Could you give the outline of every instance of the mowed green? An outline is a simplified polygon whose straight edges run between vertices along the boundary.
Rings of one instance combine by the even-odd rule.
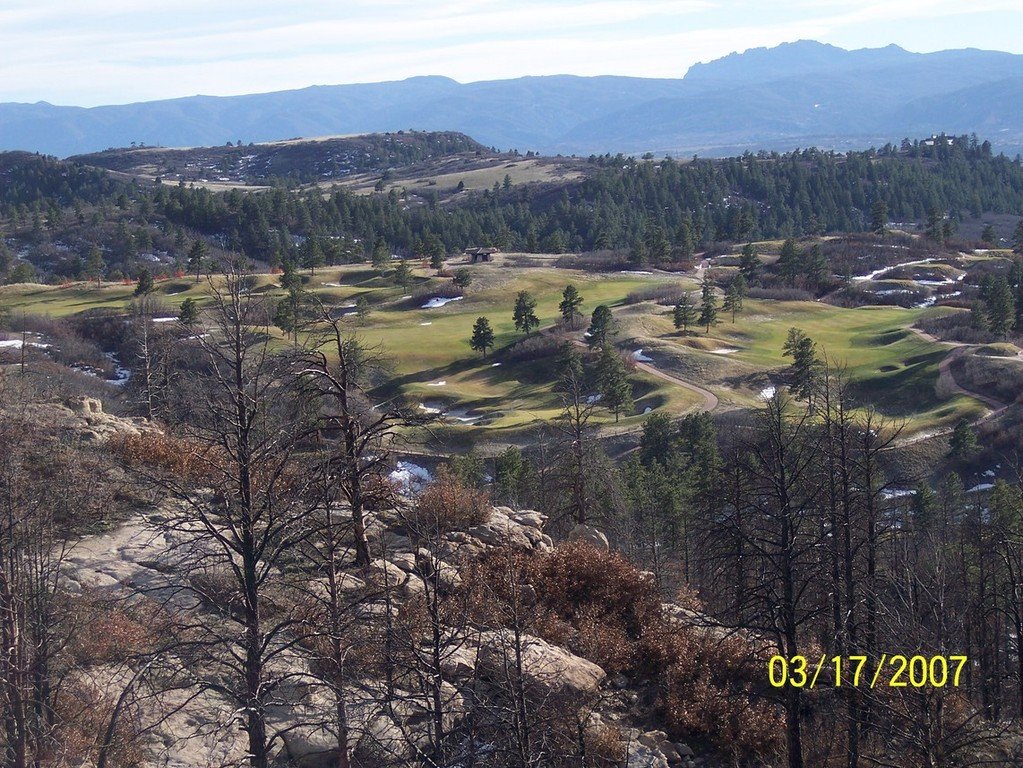
[[[422,308],[432,292],[450,281],[431,277],[428,270],[415,269],[414,298],[365,265],[319,269],[314,275],[304,273],[307,291],[332,307],[352,307],[357,296],[364,295],[370,304],[365,322],[351,316],[352,329],[392,363],[392,378],[378,393],[381,397],[398,390],[422,399],[425,405],[455,412],[445,424],[460,431],[514,432],[537,421],[555,418],[561,411],[561,402],[550,386],[557,375],[557,360],[550,356],[532,361],[494,366],[494,351],[486,359],[468,346],[475,318],[486,315],[495,330],[497,352],[525,338],[514,326],[512,314],[517,293],[527,290],[537,301],[536,312],[544,329],[560,319],[558,307],[564,286],[574,283],[584,298],[578,327],[581,332],[597,304],[621,305],[630,292],[660,282],[664,277],[618,274],[600,275],[548,267],[522,268],[487,265],[472,267],[474,279],[462,299],[436,308]],[[16,311],[58,318],[94,309],[126,311],[133,297],[134,285],[77,283],[65,286],[19,285],[0,288],[0,305]],[[634,377],[635,412],[621,417],[620,425],[627,428],[641,421],[647,410],[663,409],[674,414],[688,412],[700,402],[691,392],[639,371]],[[185,298],[208,300],[209,283],[186,276],[157,282],[154,295],[166,303],[168,313],[174,313]],[[276,275],[253,275],[252,294],[282,297]],[[612,414],[598,410],[595,422],[614,422]],[[283,333],[274,333],[284,344]]]
[[[948,311],[941,309],[910,309],[874,306],[843,308],[817,302],[747,301],[733,324],[731,316],[722,313],[720,322],[705,335],[703,327],[692,332],[694,337],[682,338],[672,326],[670,316],[664,313],[644,326],[662,343],[680,347],[688,354],[711,356],[763,372],[780,372],[792,362],[782,351],[790,329],[799,328],[816,342],[819,352],[832,365],[843,369],[851,384],[852,392],[860,402],[874,406],[881,414],[905,421],[910,431],[950,425],[960,418],[979,416],[985,409],[976,399],[961,395],[942,400],[935,392],[939,364],[951,347],[924,339],[909,329],[922,314]],[[743,405],[757,400],[757,391],[722,387],[720,382],[707,382],[710,388],[725,398]],[[713,355],[713,350],[736,350],[726,355]]]
[[[379,388],[381,397],[398,390],[421,398],[425,406],[449,411],[448,428],[463,431],[513,431],[560,413],[560,401],[550,386],[557,373],[555,357],[499,365],[471,350],[468,343],[475,318],[486,316],[495,330],[497,352],[524,339],[513,326],[512,311],[517,293],[525,290],[535,297],[542,329],[559,319],[558,304],[565,286],[572,282],[584,297],[580,334],[592,309],[601,303],[611,305],[622,323],[620,346],[672,352],[679,359],[709,364],[683,366],[682,374],[658,358],[658,365],[716,393],[725,407],[757,405],[764,377],[779,374],[791,362],[782,353],[789,328],[799,328],[813,338],[830,361],[845,368],[857,397],[890,417],[906,420],[909,431],[948,426],[960,418],[979,416],[985,409],[976,399],[961,395],[941,401],[935,391],[939,364],[950,348],[924,339],[908,329],[921,314],[948,310],[883,307],[841,308],[822,303],[748,300],[734,323],[725,314],[708,335],[698,328],[684,338],[673,328],[670,309],[650,302],[624,306],[628,293],[666,282],[679,283],[676,276],[617,273],[597,274],[547,267],[514,267],[494,264],[472,266],[473,281],[462,299],[428,310],[421,305],[449,281],[417,267],[411,296],[366,265],[325,268],[305,277],[307,290],[330,306],[351,307],[360,294],[370,302],[366,321],[351,317],[352,329],[394,363],[390,380]],[[66,286],[17,285],[0,288],[0,305],[13,311],[60,317],[92,309],[125,310],[132,299],[133,285],[78,283]],[[685,389],[640,371],[634,374],[636,409],[620,421],[626,429],[640,422],[648,409],[680,414],[697,407],[700,398]],[[205,280],[184,277],[157,282],[156,293],[173,313],[185,298],[207,299],[209,288]],[[276,275],[253,275],[253,295],[282,296]],[[612,422],[613,416],[601,411],[599,421]]]

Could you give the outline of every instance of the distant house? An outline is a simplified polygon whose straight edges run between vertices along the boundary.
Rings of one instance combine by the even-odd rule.
[[[471,263],[486,262],[490,262],[492,256],[499,252],[499,248],[489,247],[475,247],[466,249],[465,254],[471,259]]]

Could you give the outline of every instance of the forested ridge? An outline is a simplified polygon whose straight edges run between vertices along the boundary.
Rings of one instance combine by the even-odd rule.
[[[328,264],[362,260],[376,244],[403,255],[421,255],[489,244],[508,250],[561,253],[608,249],[629,250],[635,261],[657,263],[678,259],[709,243],[871,230],[873,206],[884,205],[889,220],[913,225],[937,216],[952,223],[984,213],[1010,214],[1023,210],[1023,168],[1019,160],[992,154],[988,143],[968,137],[938,139],[843,154],[807,150],[787,154],[759,153],[724,160],[660,161],[613,156],[590,157],[582,180],[519,185],[495,184],[493,189],[460,193],[442,202],[434,191],[359,194],[339,185],[327,192],[276,187],[262,193],[216,192],[185,185],[152,187],[116,181],[91,168],[29,155],[5,155],[2,213],[15,233],[32,225],[39,240],[40,216],[60,225],[60,208],[103,201],[101,208],[66,238],[64,243],[83,258],[93,244],[113,253],[106,261],[131,275],[133,257],[151,243],[180,258],[166,237],[186,228],[208,236],[214,244],[271,265],[302,259],[297,250],[310,237]],[[134,245],[121,232],[120,242],[103,241],[102,226],[116,219],[150,232]]]

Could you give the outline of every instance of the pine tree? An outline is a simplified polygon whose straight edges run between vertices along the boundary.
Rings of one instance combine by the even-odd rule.
[[[393,278],[396,284],[398,285],[407,293],[413,280],[413,274],[408,262],[406,259],[400,259],[398,262],[394,272]]]
[[[634,407],[631,384],[628,379],[628,374],[621,356],[610,344],[605,344],[602,349],[596,372],[598,389],[601,396],[601,405],[614,413],[617,423],[621,413],[630,410]]]
[[[143,268],[138,272],[137,284],[134,293],[135,296],[146,296],[154,290],[154,281],[151,273],[147,268]]]
[[[310,270],[310,275],[315,274],[315,268],[322,267],[325,263],[325,257],[316,237],[310,236],[302,243],[301,253],[301,262],[303,267]]]
[[[998,238],[993,226],[989,222],[984,228],[981,237],[982,242],[991,247],[995,247],[997,243]]]
[[[178,318],[179,322],[186,327],[191,327],[197,323],[199,318],[199,309],[196,301],[193,297],[188,297],[181,303]]]
[[[1004,275],[999,275],[992,283],[986,302],[986,309],[988,326],[992,333],[1003,339],[1008,333],[1014,323],[1015,307],[1012,292]]]
[[[789,371],[790,377],[789,391],[798,397],[805,400],[811,400],[816,386],[820,365],[815,342],[801,330],[797,328],[790,328],[783,349],[784,356],[792,357],[793,361]]]
[[[391,255],[389,247],[383,237],[378,237],[374,244],[372,252],[372,266],[381,273],[389,267],[391,259]]]
[[[571,328],[575,328],[576,318],[580,316],[579,309],[583,302],[583,298],[579,293],[578,289],[574,285],[568,284],[563,291],[562,299],[559,305],[559,310],[563,320]]]
[[[514,327],[527,335],[540,326],[540,322],[535,312],[537,301],[526,291],[520,291],[517,296],[513,314]]]
[[[708,334],[710,326],[717,323],[718,313],[718,305],[713,283],[708,276],[705,276],[701,285],[701,304],[698,322],[705,327]]]
[[[876,234],[881,235],[885,234],[888,221],[888,211],[886,202],[880,198],[876,198],[871,207],[871,225],[872,231]]]
[[[102,280],[106,265],[101,251],[98,247],[92,246],[89,250],[86,261],[85,268],[88,279],[95,281],[96,285],[99,286]]]
[[[474,350],[482,353],[484,359],[487,355],[487,350],[493,347],[495,342],[495,335],[487,317],[478,317],[474,324],[470,341],[470,347]]]
[[[187,259],[187,267],[190,272],[195,274],[195,281],[199,282],[201,274],[205,267],[207,255],[207,250],[205,242],[201,239],[197,239],[192,245],[189,251]]]
[[[747,243],[743,248],[741,254],[739,267],[739,271],[748,285],[754,284],[760,272],[761,264],[756,248],[752,243]]]
[[[794,284],[796,277],[800,274],[801,260],[801,255],[796,243],[791,237],[784,241],[782,245],[778,262],[779,271],[784,281],[791,286]]]
[[[617,325],[608,306],[600,304],[593,311],[587,337],[587,342],[590,347],[602,347],[608,344],[610,337],[618,333]]]
[[[689,326],[695,324],[697,320],[697,314],[695,304],[689,292],[683,292],[673,309],[673,323],[675,328],[681,330],[684,334],[688,333]]]
[[[731,282],[726,292],[722,308],[726,312],[731,312],[733,325],[735,322],[736,313],[742,309],[745,292],[745,282],[741,274]]]
[[[1018,223],[1014,231],[1013,240],[1013,250],[1015,254],[1023,256],[1023,218],[1021,218]]]
[[[974,430],[966,419],[961,419],[955,426],[950,441],[948,457],[955,460],[964,461],[968,460],[979,451]]]

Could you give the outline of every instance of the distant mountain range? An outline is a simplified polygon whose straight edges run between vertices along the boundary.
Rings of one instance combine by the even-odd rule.
[[[171,100],[89,108],[10,103],[0,104],[0,149],[23,149],[64,156],[137,143],[166,146],[192,146],[408,129],[458,131],[495,148],[584,155],[607,152],[724,155],[750,150],[804,147],[858,148],[938,133],[976,133],[1010,154],[1023,151],[1023,55],[968,49],[917,55],[894,46],[850,51],[812,41],[801,41],[767,49],[755,49],[692,67],[683,79],[552,76],[460,84],[445,77],[419,77],[397,82],[312,87],[293,91],[230,97],[198,96]]]

